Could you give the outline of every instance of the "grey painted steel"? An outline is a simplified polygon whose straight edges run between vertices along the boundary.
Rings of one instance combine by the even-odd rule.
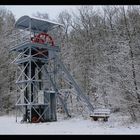
[[[57,58],[58,63],[62,69],[66,74],[68,78],[72,83],[74,87],[77,92],[78,95],[82,97],[87,104],[89,108],[90,111],[94,111],[94,107],[93,106],[88,99],[83,93],[81,89],[80,89],[78,85],[69,72],[62,62],[56,54],[55,53],[56,60]]]
[[[26,53],[26,57],[24,58],[17,57],[19,58],[14,62],[18,65],[22,65],[24,67],[20,69],[22,70],[20,76],[20,77],[23,76],[25,77],[26,74],[27,79],[22,79],[18,78],[16,82],[17,85],[21,85],[25,86],[24,87],[23,91],[22,90],[21,88],[21,95],[22,93],[23,92],[24,92],[24,99],[25,97],[27,102],[24,101],[24,103],[17,102],[16,105],[16,106],[20,106],[25,108],[25,112],[24,113],[26,117],[24,118],[28,118],[29,122],[31,122],[32,118],[32,113],[33,111],[37,113],[41,119],[42,116],[45,120],[46,121],[56,121],[57,119],[56,113],[55,100],[56,100],[55,96],[51,95],[50,94],[50,99],[46,102],[42,104],[36,103],[32,103],[35,101],[33,100],[32,102],[32,93],[33,95],[32,87],[32,85],[34,89],[35,84],[44,82],[41,80],[43,79],[33,79],[34,75],[32,73],[32,69],[35,69],[32,67],[32,63],[33,64],[39,60],[39,62],[43,62],[42,63],[47,65],[49,58],[45,58],[33,57],[32,53],[32,49],[33,50],[39,46],[40,45],[35,45],[34,48],[33,47],[34,44],[29,43],[32,45],[25,45],[27,46],[23,49],[28,49],[28,53]],[[17,50],[21,50],[21,56],[24,56],[24,53],[27,52],[23,50],[21,46],[17,46],[17,48],[11,50],[13,51],[20,52]],[[44,110],[42,113],[39,113],[36,107],[40,107],[38,106],[43,106]],[[40,71],[43,71],[39,65],[40,64],[36,63],[37,67],[40,67]],[[25,94],[27,87],[28,89],[27,97]],[[25,72],[25,69],[27,69],[28,73]],[[36,89],[36,91],[37,93],[39,89]],[[45,49],[48,50],[46,45]],[[26,64],[26,65],[23,64],[27,63]],[[54,50],[55,52],[55,47]],[[22,84],[27,84],[25,85]],[[20,95],[20,97],[22,96]],[[29,112],[29,116],[28,114]],[[26,119],[25,121],[27,121]],[[47,114],[49,115],[46,115]]]
[[[46,74],[49,79],[49,81],[52,85],[56,93],[58,98],[59,98],[61,103],[62,103],[63,108],[66,113],[68,117],[72,117],[71,116],[69,113],[64,101],[63,100],[60,96],[59,93],[57,85],[54,83],[50,75],[49,74],[49,73],[46,67],[44,67],[46,72]]]
[[[59,46],[55,46],[51,47],[49,43],[43,44],[35,43],[31,41],[32,37],[36,33],[43,32],[47,32],[57,27],[62,27],[62,25],[58,23],[52,22],[51,21],[34,18],[27,16],[22,16],[22,17],[18,19],[15,25],[15,28],[24,30],[22,31],[18,30],[12,38],[15,40],[11,42],[12,48],[11,47],[9,51],[14,51],[18,53],[17,57],[14,61],[14,63],[18,65],[19,75],[16,81],[17,87],[19,91],[20,95],[20,96],[17,101],[16,105],[19,106],[24,107],[22,113],[23,111],[24,115],[23,119],[27,120],[31,123],[32,116],[36,114],[37,115],[39,116],[38,120],[43,117],[46,121],[56,121],[57,117],[56,116],[56,93],[52,94],[53,93],[47,93],[45,96],[45,92],[43,95],[44,99],[46,97],[49,99],[42,102],[42,98],[39,98],[39,91],[44,89],[43,88],[43,82],[45,82],[43,79],[43,69],[42,69],[45,64],[49,67],[48,63],[49,59],[53,59],[53,52],[60,52],[60,50]],[[49,57],[48,55],[44,53],[39,55],[35,55],[40,52],[40,49],[42,49],[49,53]],[[42,110],[41,112],[42,108],[43,106],[43,112]],[[50,72],[47,74],[50,75]]]
[[[36,32],[47,32],[55,28],[59,27],[63,27],[63,25],[49,20],[45,20],[38,18],[33,17],[25,15],[18,19],[15,25],[16,28],[21,29],[26,29],[30,27],[30,30]],[[31,26],[30,24],[31,22]]]
[[[49,58],[43,58],[31,57],[32,58],[27,57],[25,58],[19,59],[14,62],[17,64],[19,64],[24,63],[29,61],[30,58],[31,60],[32,61],[36,61],[40,60],[40,61],[45,63],[48,59]]]
[[[59,98],[60,102],[61,102],[62,106],[68,117],[72,117],[71,116],[68,111],[66,103],[66,100],[62,98],[60,93],[59,92],[58,86],[55,80],[56,78],[55,74],[57,73],[57,68],[58,64],[59,64],[61,68],[67,76],[67,80],[71,82],[77,92],[77,95],[82,97],[88,106],[90,111],[94,111],[94,108],[90,102],[87,98],[82,92],[78,85],[67,69],[56,54],[60,52],[60,47],[58,46],[52,46],[48,43],[43,44],[31,42],[32,35],[36,33],[43,32],[47,32],[57,27],[59,27],[63,25],[57,23],[51,22],[47,20],[43,20],[26,16],[22,16],[24,17],[19,18],[15,25],[16,28],[25,30],[25,32],[30,32],[26,35],[23,30],[23,32],[24,38],[20,38],[20,39],[17,37],[12,48],[10,48],[10,51],[14,51],[18,53],[19,53],[15,61],[15,64],[17,64],[20,71],[20,74],[16,82],[18,88],[20,92],[20,97],[15,105],[19,106],[24,107],[25,121],[29,120],[29,122],[31,122],[32,116],[35,112],[39,117],[38,119],[45,117],[45,120],[55,121],[57,120],[56,109],[56,98]],[[43,90],[43,97],[48,99],[42,103],[39,99],[39,94],[40,90]],[[45,50],[48,54],[43,53],[41,56],[37,55],[40,50],[41,49]],[[46,89],[48,88],[53,88],[55,92],[53,93],[48,93]],[[45,83],[45,79],[43,79],[46,74],[46,78],[51,85],[51,87],[50,87]],[[49,66],[49,60],[52,60],[53,58],[54,62],[50,62],[54,67]],[[46,84],[44,90],[42,84]],[[51,70],[52,67],[53,71],[48,71]],[[37,78],[35,77],[36,75],[37,73]],[[43,108],[43,111],[40,110]],[[23,101],[20,100],[22,99]]]
[[[16,84],[29,83],[38,82],[42,82],[42,80],[24,80],[22,81],[16,81]]]
[[[50,106],[47,113],[46,111],[44,115],[46,115],[45,118],[49,118],[49,120],[54,121],[58,120],[57,119],[56,108],[56,95],[55,91],[53,92],[52,92],[45,90],[44,93],[44,98],[45,96],[44,100],[46,100],[43,102],[48,102],[49,99],[49,106]]]
[[[56,51],[59,51],[60,53],[60,49],[59,46],[55,46],[53,47],[48,44],[44,44],[34,43],[30,41],[25,41],[24,43],[17,45],[11,48],[10,47],[10,51],[15,51],[20,52],[24,51],[22,50],[25,49],[31,46],[33,48],[37,46],[40,48],[45,49]]]

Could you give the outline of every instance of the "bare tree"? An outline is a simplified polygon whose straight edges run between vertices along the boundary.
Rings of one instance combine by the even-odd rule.
[[[1,36],[0,43],[0,60],[1,58],[0,65],[0,99],[1,109],[0,107],[1,112],[5,112],[9,111],[14,108],[15,95],[14,90],[15,92],[15,85],[13,79],[14,81],[15,75],[15,70],[14,66],[10,65],[12,60],[13,60],[13,54],[12,56],[9,52],[9,47],[10,39],[8,35],[11,34],[12,31],[14,27],[15,20],[14,16],[11,12],[4,8],[0,9],[0,16],[1,20],[0,25],[1,29],[0,32]]]
[[[37,12],[33,14],[33,16],[38,18],[45,19],[49,19],[49,17],[48,13],[43,13]]]

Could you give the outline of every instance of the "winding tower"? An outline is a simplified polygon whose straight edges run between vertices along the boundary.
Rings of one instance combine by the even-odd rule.
[[[67,109],[65,102],[61,96],[56,80],[57,68],[59,67],[63,72],[65,76],[66,74],[67,79],[71,84],[75,88],[77,96],[81,97],[88,107],[90,111],[93,111],[94,109],[92,105],[87,98],[82,92],[78,85],[62,62],[59,57],[60,47],[55,44],[52,37],[47,33],[50,31],[54,29],[54,28],[63,27],[61,24],[49,21],[31,17],[27,16],[23,16],[16,21],[15,27],[17,31],[16,36],[14,33],[14,40],[13,45],[10,50],[16,52],[17,56],[14,62],[18,66],[16,85],[17,83],[17,88],[18,96],[16,104],[16,107],[21,108],[22,114],[23,112],[23,117],[22,121],[27,122],[33,123],[38,122],[57,121],[57,99],[59,99],[67,115],[70,117],[70,115]]]

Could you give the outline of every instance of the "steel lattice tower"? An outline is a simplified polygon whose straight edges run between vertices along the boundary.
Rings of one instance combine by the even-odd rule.
[[[67,108],[64,102],[59,93],[58,85],[56,83],[55,79],[57,71],[57,67],[59,66],[73,86],[77,92],[77,95],[83,99],[88,106],[91,111],[95,110],[89,101],[83,93],[75,81],[58,56],[58,54],[60,51],[60,47],[55,45],[51,37],[46,33],[53,29],[58,27],[62,27],[63,25],[45,20],[34,18],[27,16],[23,16],[16,21],[15,28],[18,30],[16,35],[17,39],[14,38],[14,46],[10,49],[18,54],[15,60],[15,64],[17,64],[18,69],[17,74],[18,78],[17,78],[16,82],[18,89],[18,98],[15,106],[22,108],[23,116],[23,121],[28,122],[38,122],[55,121],[57,120],[56,109],[56,99],[59,98],[61,102],[64,109],[68,116],[70,116],[68,112]],[[42,42],[42,38],[46,40]],[[46,41],[48,37],[49,41]]]

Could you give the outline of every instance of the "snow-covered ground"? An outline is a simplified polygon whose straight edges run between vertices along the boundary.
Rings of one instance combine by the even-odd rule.
[[[78,117],[69,119],[58,119],[58,121],[56,122],[51,122],[32,124],[22,123],[21,124],[19,120],[16,124],[15,117],[13,116],[4,116],[0,117],[0,134],[30,134],[34,135],[39,134],[64,134],[62,135],[69,134],[81,134],[79,135],[86,134],[129,134],[140,134],[140,124],[129,123],[129,125],[127,121],[129,117],[113,115],[109,118],[109,121],[107,122],[98,121],[98,122],[93,121],[89,118],[90,119],[83,119],[82,117]]]

